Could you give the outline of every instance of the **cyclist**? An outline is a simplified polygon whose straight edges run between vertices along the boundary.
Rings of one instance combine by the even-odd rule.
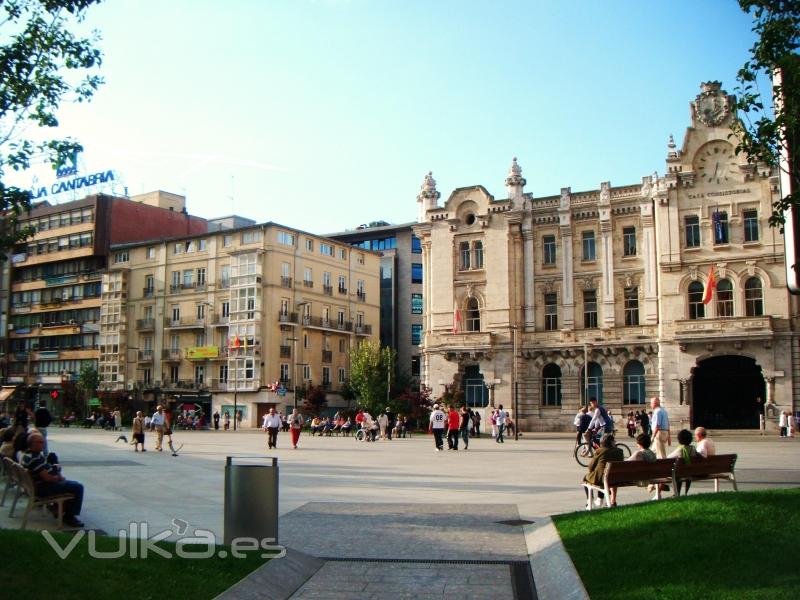
[[[604,407],[599,404],[596,398],[592,397],[590,400],[589,413],[592,418],[586,431],[585,436],[588,447],[592,448],[592,440],[595,435],[600,432],[609,433],[614,433],[614,426],[613,421]]]

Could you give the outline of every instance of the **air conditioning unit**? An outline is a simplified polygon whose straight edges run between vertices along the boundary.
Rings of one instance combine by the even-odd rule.
[[[69,321],[69,325],[76,325],[76,321],[73,319]]]

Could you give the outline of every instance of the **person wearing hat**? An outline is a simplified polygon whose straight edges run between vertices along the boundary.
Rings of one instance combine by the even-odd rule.
[[[158,405],[151,419],[151,426],[156,430],[156,445],[155,449],[158,451],[162,451],[162,443],[164,434],[165,418],[164,410],[162,405]]]
[[[430,416],[429,431],[432,431],[435,439],[436,451],[443,451],[443,436],[445,425],[445,413],[440,410],[438,403],[433,405],[433,410]]]

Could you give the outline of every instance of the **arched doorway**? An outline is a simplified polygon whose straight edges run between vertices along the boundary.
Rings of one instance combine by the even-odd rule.
[[[756,429],[759,425],[759,416],[764,406],[758,402],[765,399],[765,381],[760,367],[753,358],[741,356],[727,355],[714,357],[703,360],[695,367],[692,382],[692,427],[700,426],[718,429]]]

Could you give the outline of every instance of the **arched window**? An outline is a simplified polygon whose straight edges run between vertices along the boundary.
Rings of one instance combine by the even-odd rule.
[[[553,362],[544,367],[542,374],[542,404],[546,406],[561,406],[562,402],[561,391],[561,370],[559,366]]]
[[[645,372],[643,364],[637,360],[632,360],[627,363],[623,370],[623,404],[644,404],[646,396],[645,383]]]
[[[761,280],[757,277],[750,277],[745,283],[745,300],[746,316],[760,316],[764,314],[763,303],[763,292]]]
[[[717,309],[717,317],[734,317],[733,287],[729,279],[720,279],[716,287]]]
[[[480,322],[480,312],[478,302],[476,298],[470,298],[467,303],[466,314],[466,331],[481,331]]]
[[[698,281],[692,281],[688,288],[688,294],[689,316],[690,319],[700,319],[705,317],[704,310],[705,306],[702,302],[703,299],[704,287],[702,283]]]
[[[590,362],[588,370],[588,378],[585,379],[584,368],[581,368],[580,377],[582,403],[587,404],[588,400],[592,398],[596,398],[599,404],[603,404],[603,374],[601,366],[594,362]]]

